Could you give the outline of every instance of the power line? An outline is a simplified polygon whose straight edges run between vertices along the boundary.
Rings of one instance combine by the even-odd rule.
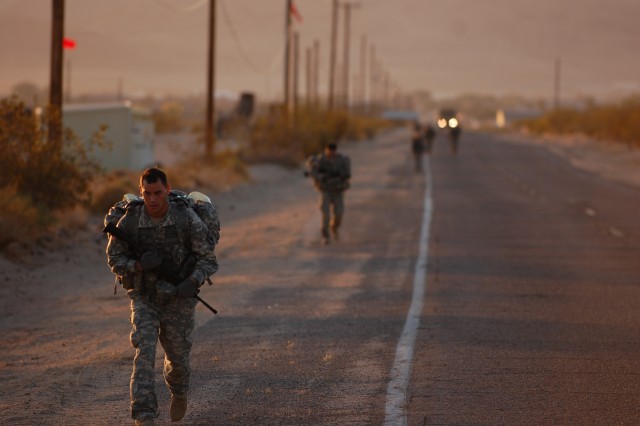
[[[237,48],[238,53],[249,68],[253,71],[259,74],[263,74],[265,72],[264,68],[260,68],[253,63],[243,46],[238,36],[234,26],[231,20],[227,9],[224,1],[221,0],[220,3],[222,8],[222,12],[223,18],[229,29],[230,34]],[[267,72],[271,72],[274,67],[274,65],[281,55],[280,50],[271,62],[271,65],[267,68]]]
[[[192,12],[198,9],[204,5],[206,4],[207,0],[197,0],[196,2],[189,6],[185,7],[177,7],[173,5],[168,4],[163,0],[155,0],[158,4],[162,5],[162,6],[175,11],[184,12]]]

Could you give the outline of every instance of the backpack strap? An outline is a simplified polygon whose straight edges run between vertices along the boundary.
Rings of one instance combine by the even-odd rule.
[[[138,224],[139,222],[141,209],[144,204],[143,202],[131,202],[127,205],[125,215],[127,219],[124,223],[124,230],[127,236],[136,244],[138,243]]]
[[[191,243],[190,234],[190,230],[188,218],[189,201],[185,198],[177,198],[170,201],[176,206],[177,213],[174,218],[177,231],[178,231],[181,241],[183,241],[189,248]]]

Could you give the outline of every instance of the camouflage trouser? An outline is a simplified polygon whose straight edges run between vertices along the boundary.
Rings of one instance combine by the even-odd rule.
[[[191,336],[195,322],[195,306],[197,302],[196,298],[182,299],[175,298],[163,303],[159,303],[134,295],[131,301],[131,315],[132,331],[130,337],[131,344],[136,349],[130,385],[131,415],[135,419],[153,418],[157,416],[158,406],[155,390],[155,379],[154,368],[157,343],[159,339],[165,352],[164,363],[164,380],[173,395],[186,395],[188,390],[190,370],[189,355],[192,344]]]
[[[345,208],[344,205],[343,191],[322,191],[320,199],[320,207],[322,214],[321,233],[324,238],[329,238],[329,228],[335,234],[336,234],[341,223]]]
[[[414,168],[416,172],[420,172],[423,171],[423,155],[420,151],[419,153],[414,152],[413,154],[414,158]]]

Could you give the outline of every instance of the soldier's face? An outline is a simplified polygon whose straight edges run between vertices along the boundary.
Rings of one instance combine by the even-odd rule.
[[[325,156],[331,158],[335,157],[336,155],[336,150],[332,150],[328,148],[325,148]]]
[[[163,217],[166,213],[168,209],[168,195],[170,191],[170,185],[164,186],[161,180],[155,181],[157,182],[149,183],[144,180],[140,186],[140,191],[145,203],[145,209],[150,217]]]

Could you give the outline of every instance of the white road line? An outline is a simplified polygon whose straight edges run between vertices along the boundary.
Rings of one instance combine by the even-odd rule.
[[[426,187],[421,231],[419,245],[419,252],[415,268],[412,299],[403,330],[396,349],[395,359],[390,375],[390,379],[387,389],[384,425],[407,425],[407,389],[412,369],[414,346],[423,306],[423,300],[426,282],[426,273],[428,257],[428,245],[431,219],[433,208],[433,203],[431,197],[432,188],[431,170],[429,157],[425,157],[425,173]]]

